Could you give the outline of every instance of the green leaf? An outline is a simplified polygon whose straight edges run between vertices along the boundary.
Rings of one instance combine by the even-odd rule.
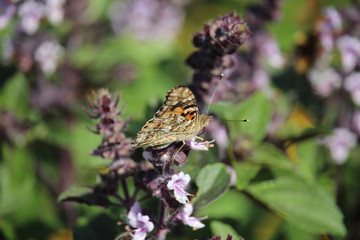
[[[314,180],[314,179],[316,172],[316,167],[318,155],[317,156],[318,146],[316,143],[316,139],[308,139],[310,140],[303,141],[297,144],[296,145],[298,159],[297,172],[306,179],[310,181]]]
[[[210,109],[218,115],[228,120],[234,120],[249,119],[249,122],[245,123],[232,123],[234,122],[228,124],[230,136],[232,140],[241,136],[248,136],[252,141],[255,144],[259,143],[265,136],[267,131],[268,124],[271,119],[272,109],[271,105],[262,92],[257,92],[247,99],[240,104],[235,105],[233,104],[216,104]]]
[[[271,209],[280,215],[290,223],[295,225],[302,229],[311,233],[322,234],[332,234],[342,236],[344,236],[346,232],[343,222],[343,215],[335,203],[334,198],[317,185],[308,183],[302,178],[298,176],[284,176],[272,181],[268,181],[252,185],[247,188],[248,191],[258,199],[263,202]]]
[[[255,165],[251,163],[243,162],[235,162],[233,165],[234,168],[236,172],[237,178],[235,186],[237,190],[243,190],[249,183],[257,174],[260,170],[262,168],[258,165]]]
[[[266,165],[273,167],[288,169],[289,169],[293,166],[292,165],[290,161],[284,154],[284,153],[274,146],[274,145],[266,143],[262,143],[262,144],[255,148],[252,154],[251,158],[251,162],[254,162],[259,164]]]
[[[220,163],[209,165],[203,168],[199,173],[196,179],[196,183],[199,189],[198,190],[196,198],[195,197],[194,202],[195,210],[205,206],[213,201],[222,195],[228,190],[230,182],[230,174],[227,170],[224,164]]]
[[[23,74],[19,73],[7,80],[4,86],[0,95],[0,108],[5,108],[15,113],[19,117],[23,118],[28,117],[30,108],[29,105],[28,93],[29,89],[29,85],[28,81]]]
[[[228,224],[223,223],[219,221],[213,221],[210,223],[210,227],[213,234],[221,237],[221,239],[226,239],[229,233],[229,235],[233,236],[233,239],[242,239],[244,238],[240,237],[236,230],[231,226]]]

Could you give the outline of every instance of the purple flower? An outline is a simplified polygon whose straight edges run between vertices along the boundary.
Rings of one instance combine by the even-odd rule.
[[[160,40],[171,40],[177,35],[182,25],[184,17],[183,7],[187,2],[187,0],[173,1],[142,0],[141,0],[136,0],[125,2],[115,2],[110,6],[108,14],[115,32],[119,34],[123,33],[125,31],[130,31],[138,40],[148,40],[156,38],[160,38]]]
[[[21,26],[25,33],[29,34],[30,35],[34,34],[37,30],[39,26],[39,23],[44,14],[44,5],[41,3],[37,2],[33,0],[28,0],[21,4],[18,11],[18,15],[21,19]]]
[[[341,77],[333,68],[319,69],[315,68],[310,70],[308,77],[313,88],[315,92],[319,95],[323,97],[327,97],[331,94],[332,94],[334,90],[340,88],[341,84]]]
[[[213,147],[215,145],[211,144],[215,141],[214,140],[208,141],[196,142],[196,138],[193,138],[189,140],[186,140],[186,144],[190,146],[191,148],[191,149],[195,150],[208,151],[209,149],[209,147]]]
[[[34,57],[35,59],[39,64],[41,68],[44,73],[49,75],[53,73],[56,70],[59,58],[61,57],[63,53],[63,49],[62,48],[57,42],[53,41],[45,41],[39,46],[35,52],[35,56]]]
[[[16,9],[15,5],[4,1],[0,0],[0,30],[6,27],[9,22],[14,15],[16,10]]]
[[[347,35],[345,35],[337,39],[337,46],[340,52],[341,56],[342,65],[343,69],[345,72],[349,72],[353,70],[359,63],[360,57],[360,42],[358,38]]]
[[[142,215],[141,210],[141,208],[138,202],[135,202],[133,206],[131,208],[129,213],[128,214],[128,221],[130,225],[134,228],[136,229],[132,230],[132,234],[133,240],[144,240],[146,236],[147,233],[152,231],[154,228],[154,224],[152,223],[147,215]]]
[[[270,79],[268,74],[264,69],[260,68],[255,68],[253,73],[252,76],[252,81],[255,89],[260,90],[262,90],[266,92],[270,89],[269,88]]]
[[[64,15],[64,11],[63,6],[65,2],[65,0],[46,0],[45,13],[47,17],[47,18],[52,25],[57,25],[61,23],[63,19]]]
[[[342,28],[342,20],[340,15],[338,11],[333,7],[328,7],[323,10],[323,18],[318,23],[316,28],[319,35],[319,39],[322,46],[327,52],[329,52],[333,49],[334,45],[335,37],[335,33],[340,31]]]
[[[360,106],[360,72],[354,72],[350,74],[350,75],[346,77],[344,85],[344,88],[351,94],[353,102],[358,105]]]
[[[359,110],[357,111],[353,114],[352,121],[352,125],[354,130],[358,135],[359,137],[360,135],[360,112]]]
[[[330,152],[331,156],[336,164],[343,164],[346,160],[348,158],[349,150],[354,147],[355,147],[357,139],[356,138],[355,134],[354,134],[349,130],[345,128],[335,128],[332,135],[326,137],[322,142],[326,145]]]
[[[176,218],[182,222],[186,225],[187,225],[194,228],[195,229],[203,228],[205,225],[199,220],[203,220],[201,218],[197,218],[190,215],[193,213],[193,207],[191,203],[186,203],[188,204],[185,204],[181,212],[179,212]]]
[[[188,184],[190,181],[190,175],[182,173],[181,171],[179,174],[174,174],[169,182],[168,181],[167,188],[170,190],[174,190],[174,194],[177,201],[183,204],[185,204],[189,201],[187,197],[187,195],[192,195],[187,192],[184,189]]]
[[[9,36],[4,36],[2,40],[2,50],[3,54],[2,58],[5,63],[9,63],[12,58],[14,54],[14,47]]]
[[[257,34],[253,37],[254,43],[254,47],[259,47],[260,54],[265,57],[267,63],[271,66],[275,68],[280,68],[283,66],[285,62],[276,40],[269,34],[264,32],[262,32]]]

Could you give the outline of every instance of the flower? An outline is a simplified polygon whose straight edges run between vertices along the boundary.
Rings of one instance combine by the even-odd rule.
[[[360,43],[359,38],[348,35],[344,35],[337,40],[337,46],[340,52],[341,56],[342,66],[345,72],[349,72],[353,70],[359,63],[360,57]]]
[[[11,19],[15,13],[16,9],[15,5],[7,2],[5,0],[5,2],[0,0],[0,30],[6,27]]]
[[[184,187],[186,187],[190,181],[190,175],[181,172],[178,174],[174,174],[169,182],[168,181],[167,188],[170,190],[174,190],[174,194],[177,201],[183,204],[185,204],[189,201],[187,197],[187,195],[192,195],[190,194],[184,190]]]
[[[178,33],[184,21],[184,13],[183,8],[187,1],[188,0],[172,1],[140,0],[135,0],[133,1],[114,1],[109,7],[108,15],[115,33],[120,34],[127,31],[134,35],[139,40],[144,40],[148,41],[152,39],[155,39],[163,41],[172,40]]]
[[[323,18],[317,23],[316,30],[318,34],[320,42],[324,50],[328,52],[332,51],[334,46],[335,36],[336,33],[341,31],[342,27],[342,19],[338,11],[333,7],[328,7],[323,10]]]
[[[62,56],[63,52],[62,48],[57,42],[53,41],[45,41],[39,46],[35,52],[35,59],[39,64],[41,68],[44,73],[49,75],[53,73],[56,70],[57,66],[58,59]]]
[[[359,137],[360,135],[360,112],[359,110],[357,111],[353,114],[352,121],[352,126],[354,130],[358,135]]]
[[[30,35],[34,34],[37,30],[39,26],[39,23],[44,14],[44,5],[40,3],[33,0],[28,0],[21,4],[18,10],[18,15],[21,19],[21,26],[24,31],[29,35]]]
[[[47,18],[52,25],[57,25],[62,22],[64,15],[64,11],[63,6],[65,2],[65,0],[48,0],[46,1],[45,12]]]
[[[341,84],[341,76],[332,68],[320,69],[314,68],[309,71],[308,77],[313,88],[315,92],[319,95],[323,97],[327,97],[336,89],[340,88]]]
[[[128,221],[130,225],[134,228],[136,229],[132,230],[132,234],[133,240],[141,240],[145,239],[147,233],[152,231],[154,228],[154,224],[149,220],[149,216],[145,215],[142,215],[141,210],[141,208],[138,202],[135,202],[131,208],[129,213],[128,214]]]
[[[349,150],[354,147],[355,147],[356,143],[356,136],[349,130],[345,128],[336,128],[333,130],[333,134],[325,138],[323,142],[326,145],[330,152],[331,156],[336,164],[343,164],[346,160],[348,158]]]
[[[345,80],[344,87],[351,95],[354,103],[358,105],[360,105],[360,72],[354,72],[347,76]]]
[[[191,148],[191,149],[195,150],[208,151],[209,149],[209,147],[213,147],[215,145],[211,144],[215,141],[214,140],[208,141],[196,142],[196,138],[193,138],[189,140],[186,140],[186,144],[190,146]]]
[[[205,225],[199,220],[203,220],[202,219],[191,216],[191,215],[193,212],[193,207],[191,203],[186,203],[188,204],[185,204],[181,212],[180,211],[176,217],[179,220],[184,223],[184,224],[194,228],[195,229],[203,228]]]

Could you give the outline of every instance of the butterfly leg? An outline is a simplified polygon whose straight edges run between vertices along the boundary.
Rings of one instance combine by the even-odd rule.
[[[198,140],[204,141],[204,138],[198,137],[200,136],[195,136],[195,138],[200,139]]]

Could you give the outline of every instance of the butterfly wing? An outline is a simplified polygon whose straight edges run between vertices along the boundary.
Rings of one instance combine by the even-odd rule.
[[[165,147],[176,141],[182,141],[197,135],[196,126],[196,122],[199,111],[197,105],[196,98],[189,88],[185,87],[177,87],[172,89],[167,93],[165,102],[161,108],[155,113],[154,117],[147,122],[139,132],[136,139],[132,144],[133,148],[135,148],[147,145],[152,146],[156,149],[164,148]]]

